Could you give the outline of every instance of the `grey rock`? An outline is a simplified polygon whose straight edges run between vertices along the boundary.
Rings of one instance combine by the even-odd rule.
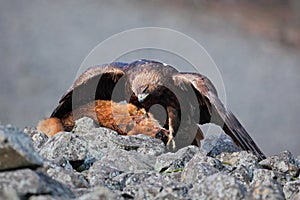
[[[219,172],[218,170],[207,163],[196,162],[188,166],[182,173],[181,180],[184,182],[193,184],[194,183],[198,183],[202,181],[202,179],[206,177]]]
[[[283,192],[284,192],[286,200],[287,199],[294,199],[296,195],[300,193],[300,180],[295,180],[297,181],[291,181],[286,183],[283,188]]]
[[[269,184],[284,185],[286,182],[286,178],[285,174],[270,170],[264,169],[255,169],[253,172],[253,177],[252,182],[254,183],[259,183],[263,184],[265,183]]]
[[[236,167],[240,166],[244,166],[252,170],[260,167],[258,164],[258,160],[256,156],[251,153],[244,151],[239,151],[241,152],[225,153],[227,152],[219,154],[221,155],[216,156],[217,159],[221,161],[224,165],[227,165]]]
[[[227,175],[223,173],[217,173],[210,176],[203,178],[201,182],[193,185],[193,187],[189,192],[190,197],[193,199],[226,199],[230,200],[235,199],[242,199],[244,195],[243,190],[244,192],[243,186],[239,184],[235,178],[231,176]]]
[[[118,169],[108,165],[104,164],[101,162],[95,162],[93,166],[87,171],[85,175],[91,187],[100,186],[107,186],[107,187],[112,189],[113,190],[118,189],[122,187],[118,181],[112,180],[113,178],[123,173],[123,171],[118,170]]]
[[[53,160],[64,157],[71,161],[83,160],[87,157],[88,151],[87,147],[88,143],[84,140],[80,139],[78,135],[68,132],[60,132],[49,139],[43,146],[39,152],[41,156],[50,160]]]
[[[217,159],[206,155],[205,152],[201,151],[197,152],[194,156],[189,162],[188,164],[189,166],[189,163],[198,162],[203,162],[207,163],[213,167],[214,167],[219,170],[220,170],[224,169],[224,165]]]
[[[245,186],[247,186],[251,181],[253,176],[252,175],[252,170],[242,165],[241,165],[237,167],[236,167],[232,170],[228,172],[228,174],[234,177],[238,180]]]
[[[292,176],[297,176],[299,173],[299,168],[298,164],[290,151],[284,151],[277,155],[271,156],[259,162],[259,164],[266,168],[281,172],[290,174]]]
[[[68,200],[71,198],[60,197],[49,195],[32,195],[34,196],[30,196],[28,200]]]
[[[290,198],[293,200],[299,200],[300,198],[300,192],[299,192]]]
[[[229,153],[241,151],[243,150],[239,147],[235,145],[235,144],[229,136],[224,133],[222,133],[218,135],[213,134],[206,136],[206,137],[202,143],[201,148],[203,150],[207,152],[209,156],[215,157],[223,152],[227,152]]]
[[[34,149],[38,152],[41,147],[41,146],[45,144],[48,140],[49,139],[47,135],[42,132],[37,130],[34,128],[33,128],[28,127],[24,129],[24,132],[31,137]]]
[[[123,149],[127,151],[135,150],[136,151],[143,154],[154,155],[159,155],[165,152],[165,147],[164,143],[160,140],[152,137],[141,134],[137,134],[139,135],[127,136],[121,136],[115,137],[110,141],[118,148]]]
[[[75,122],[75,127],[72,132],[76,134],[81,138],[89,142],[90,148],[90,152],[97,151],[104,148],[115,149],[115,148],[127,150],[127,151],[134,150],[146,154],[155,155],[159,155],[165,152],[165,146],[161,140],[141,134],[132,136],[124,136],[118,135],[118,133],[110,129],[102,127],[96,128],[96,126],[92,119],[85,117],[80,119]]]
[[[126,172],[116,176],[111,179],[113,180],[120,183],[121,187],[122,191],[123,189],[123,188],[131,186],[136,186],[141,184],[146,179],[150,177],[155,177],[160,176],[160,174],[153,171],[142,170],[131,172]]]
[[[0,190],[4,190],[6,188],[12,188],[17,191],[18,194],[22,197],[30,195],[45,194],[51,194],[52,196],[73,197],[72,192],[67,187],[60,183],[47,176],[42,173],[33,171],[29,169],[22,169],[18,170],[5,172],[0,172]]]
[[[1,189],[0,192],[0,199],[2,199],[7,200],[5,199],[12,200],[21,200],[21,197],[20,197],[15,189],[9,187],[5,187]]]
[[[202,152],[197,154],[188,162],[181,175],[181,179],[183,182],[190,183],[198,183],[202,181],[202,179],[213,174],[218,173],[221,168],[221,163],[217,160],[213,158],[206,156]]]
[[[99,187],[97,188],[93,191],[93,192],[85,194],[78,198],[78,200],[110,200],[115,199],[117,198],[117,194],[111,192],[111,191],[104,187]]]
[[[73,132],[79,133],[82,134],[88,133],[95,128],[96,128],[100,127],[95,123],[93,119],[86,117],[82,117],[84,118],[81,118],[75,121],[75,125],[72,131]]]
[[[154,167],[156,171],[161,172],[167,172],[165,173],[177,171],[182,171],[185,166],[192,158],[196,153],[200,151],[198,147],[194,146],[189,146],[181,149],[174,153],[169,152],[161,155],[157,157],[156,162]]]
[[[282,186],[279,182],[284,182],[284,177],[280,173],[269,170],[263,169],[255,169],[253,173],[253,180],[250,186],[250,190],[248,195],[247,198],[252,199],[250,198],[256,199],[260,199],[258,198],[265,199],[284,199],[284,195]]]
[[[257,185],[251,189],[250,190],[245,197],[245,199],[250,200],[284,200],[285,198],[283,195],[282,190],[279,188],[273,185],[261,185],[259,184]]]
[[[23,168],[35,168],[42,165],[43,161],[41,157],[34,150],[31,141],[30,137],[20,130],[14,127],[7,125],[9,126],[0,126],[0,171],[7,170]]]
[[[35,171],[28,169],[11,170],[0,173],[0,199],[13,199],[50,200],[57,199],[66,200],[71,198],[82,199],[196,199],[295,199],[300,196],[299,185],[299,160],[294,158],[291,153],[287,151],[277,155],[269,157],[259,163],[257,157],[250,153],[238,150],[227,136],[222,136],[213,141],[206,143],[206,147],[212,147],[210,152],[194,146],[188,146],[172,153],[167,151],[162,141],[145,135],[123,136],[119,135],[114,131],[107,128],[97,127],[91,119],[85,118],[76,121],[76,125],[72,132],[61,132],[50,138],[33,128],[25,129],[25,145],[31,145],[30,153],[38,155],[37,150],[44,158],[39,157],[43,165],[37,168],[31,166]],[[20,141],[13,136],[14,140],[2,140],[5,145],[9,141],[12,147],[21,146]],[[6,127],[5,137],[9,133],[18,132],[16,128]],[[33,147],[28,136],[32,137]],[[3,125],[0,134],[0,140],[3,130]],[[212,146],[215,141],[216,147]]]
[[[42,172],[58,182],[62,183],[72,189],[77,188],[88,188],[89,186],[89,184],[83,175],[83,174],[80,173],[71,168],[67,169],[64,168],[54,163],[47,161],[49,162],[45,162],[43,167],[37,170],[41,172]]]
[[[145,170],[152,170],[154,169],[155,161],[155,156],[148,155],[146,154],[142,154],[138,152],[134,151],[126,151],[122,149],[117,149],[107,152],[107,153],[103,158],[93,164],[96,165],[106,165],[119,170],[120,171],[126,171]]]
[[[39,152],[45,159],[53,160],[65,158],[73,165],[73,164],[77,165],[78,170],[87,170],[95,161],[100,160],[104,157],[106,158],[116,156],[116,161],[123,155],[116,155],[115,152],[121,152],[118,150],[122,149],[126,151],[133,151],[135,156],[144,155],[143,157],[153,157],[162,153],[165,151],[164,144],[160,140],[143,135],[127,136],[120,136],[114,131],[103,127],[97,128],[93,128],[88,132],[85,128],[79,129],[83,127],[82,123],[89,118],[85,118],[84,120],[77,121],[78,125],[74,130],[74,133],[66,132],[58,133],[47,141],[41,148]],[[79,162],[83,165],[78,165]],[[139,162],[134,163],[138,164]]]
[[[123,193],[128,194],[126,195],[132,196],[136,199],[163,199],[167,197],[173,197],[173,199],[188,199],[188,193],[189,187],[187,184],[180,182],[172,180],[166,179],[165,176],[157,175],[157,174],[154,176],[150,176],[152,177],[147,178],[137,186],[128,186],[124,188]]]

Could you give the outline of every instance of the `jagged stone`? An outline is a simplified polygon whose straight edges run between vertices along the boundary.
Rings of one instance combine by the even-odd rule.
[[[0,126],[0,171],[24,168],[36,168],[42,165],[43,161],[42,159],[34,149],[32,145],[30,137],[20,130],[12,126]]]

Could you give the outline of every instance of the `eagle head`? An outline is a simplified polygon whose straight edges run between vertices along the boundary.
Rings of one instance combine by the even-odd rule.
[[[139,102],[142,103],[150,96],[154,94],[156,89],[155,85],[149,84],[145,84],[147,85],[143,85],[136,89],[136,93],[135,93],[137,97]]]

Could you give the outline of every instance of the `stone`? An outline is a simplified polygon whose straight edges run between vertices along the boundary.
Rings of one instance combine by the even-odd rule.
[[[47,175],[53,179],[61,183],[62,183],[70,188],[74,189],[77,188],[88,188],[89,186],[89,184],[85,178],[84,175],[78,172],[72,168],[65,168],[57,164],[56,164],[49,161],[45,162],[43,167],[38,169],[38,171],[43,173]]]
[[[251,200],[255,200],[255,199],[259,200],[263,199],[270,200],[284,200],[285,198],[283,195],[282,191],[280,188],[273,185],[262,185],[258,184],[254,186],[256,187],[251,188],[249,192],[247,194],[244,199]]]
[[[145,170],[154,170],[154,167],[156,159],[155,157],[150,155],[144,154],[140,154],[139,152],[133,151],[126,151],[122,149],[117,149],[107,153],[107,155],[105,156],[100,160],[97,162],[102,162],[103,164],[110,165],[122,171],[126,171]]]
[[[228,153],[226,152],[222,153],[215,157],[219,160],[225,165],[230,166],[237,167],[242,165],[252,170],[260,167],[258,163],[258,159],[256,156],[249,152],[245,151],[242,151],[238,152]]]
[[[206,151],[209,156],[215,157],[220,154],[224,152],[231,153],[241,151],[243,150],[239,147],[235,145],[235,144],[229,136],[224,133],[222,133],[218,135],[214,134],[211,134],[205,137],[204,141],[202,142],[201,149],[205,151]]]
[[[7,125],[9,126],[0,126],[0,171],[24,168],[30,168],[34,169],[42,165],[43,159],[39,155],[34,149],[32,145],[30,137],[23,132],[17,128]]]
[[[266,169],[256,169],[253,171],[253,175],[252,182],[257,183],[266,183],[271,184],[269,183],[275,184],[282,185],[286,184],[286,178],[285,174],[270,170]]]
[[[186,165],[193,157],[196,153],[200,151],[200,149],[198,147],[194,146],[189,146],[181,149],[174,153],[170,152],[163,154],[157,157],[156,162],[154,167],[156,171],[161,172],[169,173],[170,172],[183,171],[183,170]]]
[[[123,173],[124,172],[117,169],[112,166],[103,164],[104,163],[99,162],[95,162],[91,168],[86,172],[85,176],[89,183],[91,187],[101,186],[105,186],[113,190],[121,188],[121,186],[117,181],[113,180],[113,178]]]
[[[244,195],[244,190],[242,185],[238,183],[238,182],[234,177],[227,175],[222,172],[220,173],[216,173],[209,176],[205,177],[201,180],[201,182],[194,184],[192,189],[189,190],[189,194],[192,199],[226,199],[231,200],[238,199],[242,199]]]
[[[111,191],[104,187],[98,187],[94,189],[94,191],[83,195],[78,198],[78,200],[108,200],[117,199],[117,194],[111,192]]]
[[[18,194],[21,197],[40,194],[51,194],[52,196],[65,197],[74,197],[72,191],[64,185],[56,181],[44,174],[40,172],[36,172],[30,169],[21,169],[13,171],[0,172],[0,191],[2,191],[6,188],[13,188]]]
[[[47,135],[42,132],[37,130],[34,128],[26,127],[24,130],[25,133],[31,137],[33,146],[36,151],[40,151],[39,150],[48,140],[49,139]]]
[[[95,128],[98,128],[98,126],[94,121],[93,119],[86,117],[82,117],[84,118],[81,118],[75,121],[75,125],[72,131],[73,132],[80,133],[78,134],[83,134],[88,133]]]
[[[266,168],[274,170],[279,172],[286,173],[290,174],[291,176],[296,177],[299,173],[299,169],[300,169],[297,162],[296,161],[291,152],[287,151],[284,151],[277,155],[271,156],[259,162],[259,164]]]
[[[294,197],[298,194],[300,193],[300,180],[295,180],[297,181],[290,181],[285,184],[283,188],[283,191],[285,195],[286,200],[287,199],[295,199]]]

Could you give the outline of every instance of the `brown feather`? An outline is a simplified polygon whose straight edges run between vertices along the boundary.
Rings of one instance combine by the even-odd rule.
[[[204,76],[199,74],[189,73],[180,73],[182,74],[177,74],[172,77],[177,85],[183,82],[186,84],[190,84],[194,87],[197,92],[197,95],[200,101],[204,101],[210,111],[210,117],[211,117],[210,121],[222,127],[225,133],[229,135],[238,146],[245,150],[248,150],[254,153],[260,160],[266,158],[262,151],[261,151],[253,140],[237,119],[233,114],[233,113],[227,110],[219,99],[217,95],[216,90],[210,81]],[[205,99],[202,99],[204,95]]]

